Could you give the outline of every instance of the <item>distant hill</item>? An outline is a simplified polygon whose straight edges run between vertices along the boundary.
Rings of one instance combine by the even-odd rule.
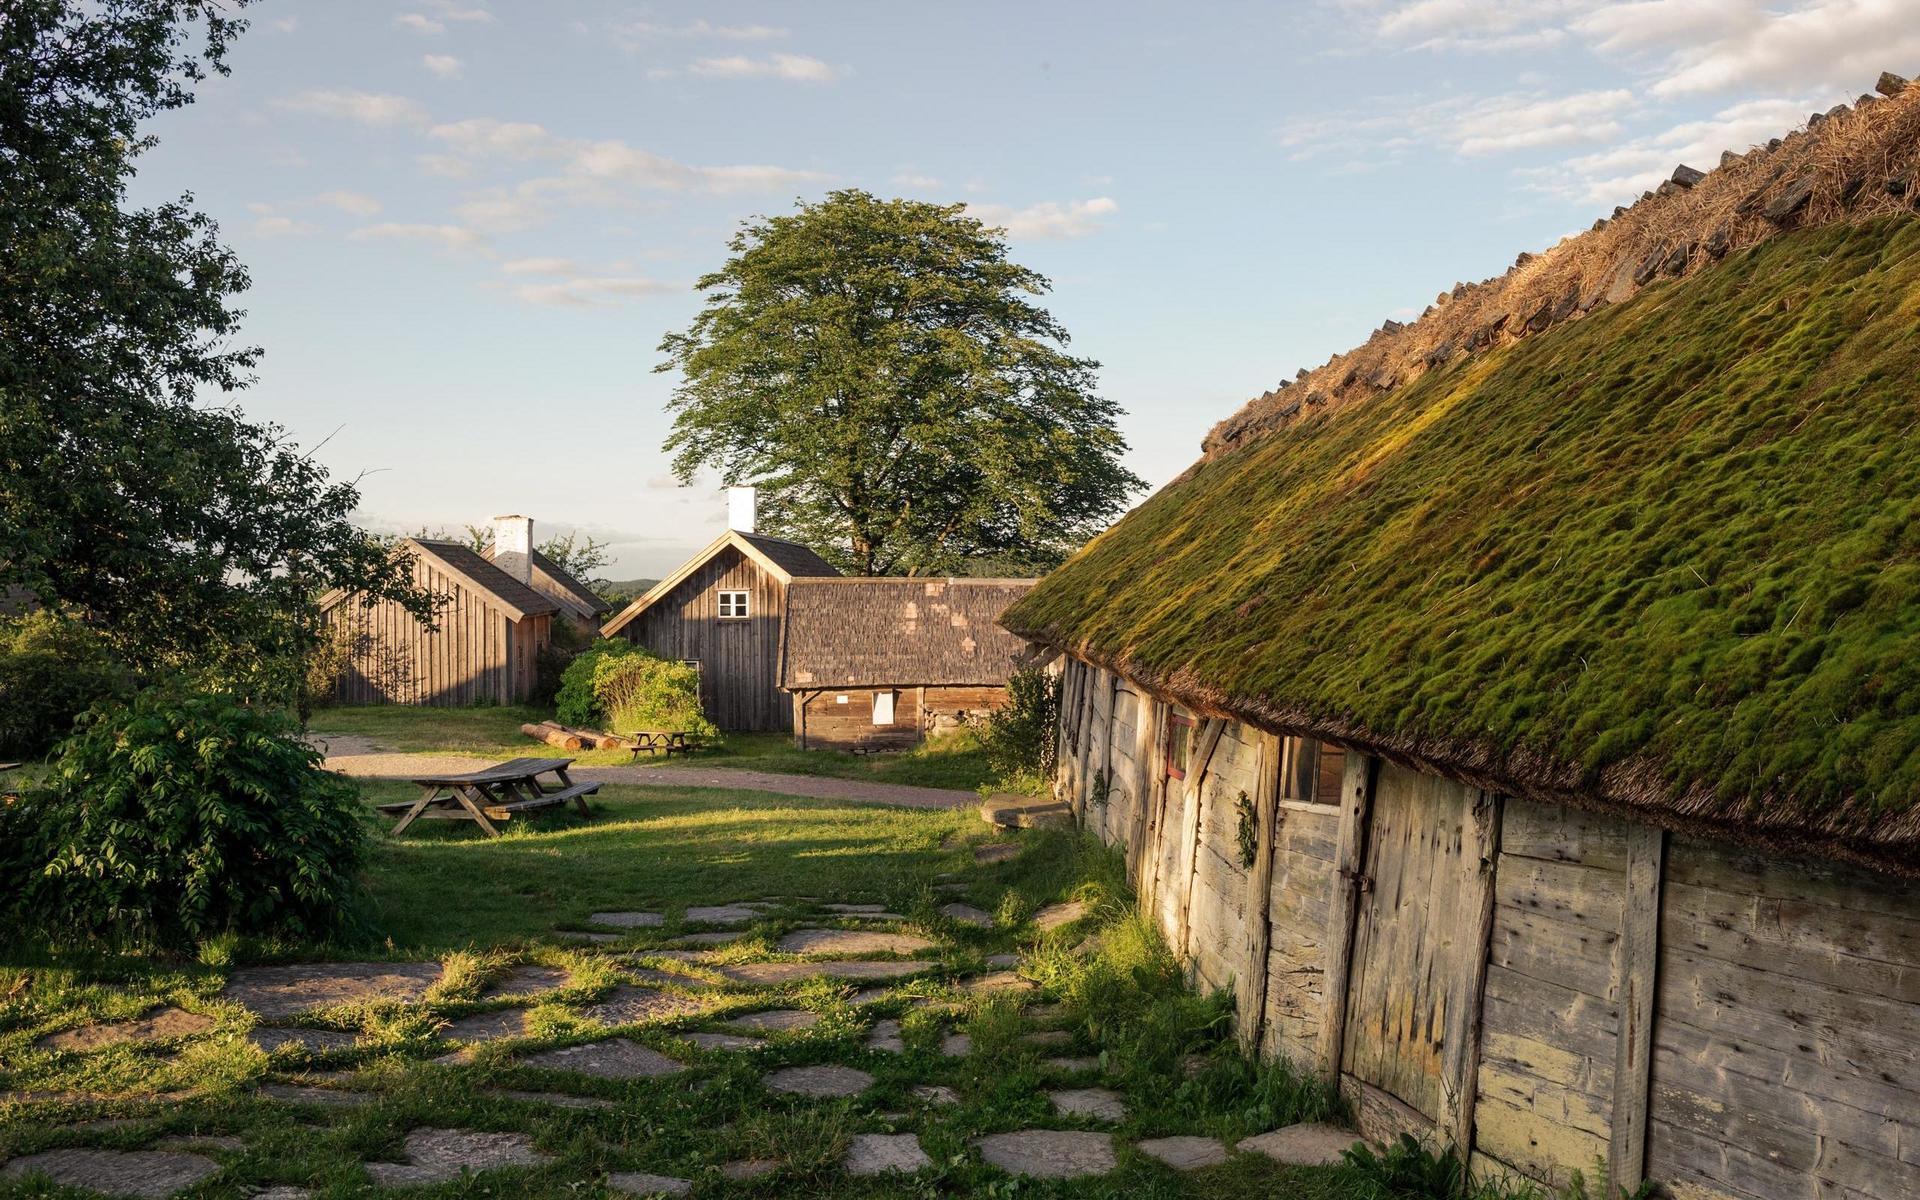
[[[622,607],[643,595],[654,587],[660,580],[648,578],[625,581],[614,581],[601,583],[595,588],[600,597],[616,607]]]

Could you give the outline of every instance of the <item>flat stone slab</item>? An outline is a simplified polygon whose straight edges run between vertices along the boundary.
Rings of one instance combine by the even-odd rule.
[[[589,914],[587,924],[615,928],[652,928],[664,925],[665,919],[663,914],[651,912],[633,911],[603,911]]]
[[[974,859],[977,864],[988,865],[1010,861],[1020,853],[1020,845],[1016,843],[989,843],[974,847]]]
[[[307,1028],[257,1027],[248,1034],[248,1040],[259,1049],[269,1054],[281,1049],[290,1047],[308,1054],[319,1054],[342,1051],[352,1048],[358,1040],[360,1034],[352,1032]]]
[[[991,914],[970,905],[959,903],[950,903],[940,907],[939,912],[958,923],[979,928],[991,928],[995,922]]]
[[[758,919],[763,915],[758,905],[728,904],[712,906],[692,906],[685,909],[684,920],[688,923],[735,925],[746,924]]]
[[[259,1095],[282,1102],[341,1107],[360,1106],[371,1102],[375,1098],[368,1093],[298,1084],[267,1082],[256,1088]]]
[[[155,1140],[150,1148],[162,1150],[214,1151],[237,1152],[244,1151],[247,1144],[244,1138],[236,1135],[208,1134],[180,1134],[167,1136]]]
[[[90,1149],[57,1149],[16,1158],[0,1169],[0,1178],[23,1179],[38,1173],[64,1186],[84,1189],[112,1196],[128,1196],[159,1200],[204,1181],[219,1171],[219,1163],[202,1155],[172,1151],[121,1151]]]
[[[338,1004],[374,1001],[418,1002],[442,974],[440,963],[313,963],[236,969],[221,993],[222,997],[240,1004],[262,1017],[275,1018],[295,1015]]]
[[[696,1032],[679,1035],[684,1039],[702,1050],[713,1051],[747,1051],[761,1049],[767,1044],[759,1039],[730,1034],[710,1032]]]
[[[847,1001],[850,1006],[857,1007],[886,1000],[893,995],[891,989],[884,987],[870,987],[857,990]]]
[[[922,1148],[917,1137],[912,1134],[868,1134],[855,1134],[841,1165],[848,1175],[864,1177],[893,1173],[910,1174],[932,1166],[932,1161]]]
[[[669,993],[646,987],[622,985],[616,988],[602,1000],[582,1009],[582,1014],[605,1025],[615,1026],[680,1017],[703,1011],[708,1006],[698,999]]]
[[[1342,1161],[1343,1152],[1361,1140],[1355,1132],[1324,1123],[1299,1123],[1238,1141],[1236,1150],[1262,1154],[1282,1164],[1308,1166],[1336,1165]]]
[[[933,1106],[944,1106],[960,1104],[960,1096],[953,1088],[943,1085],[917,1085],[911,1089],[913,1095],[923,1103]]]
[[[534,964],[517,965],[487,984],[480,994],[482,999],[489,1000],[508,997],[526,997],[539,996],[563,989],[570,985],[572,977],[570,972],[563,969]]]
[[[1047,1093],[1055,1112],[1060,1114],[1117,1123],[1125,1119],[1127,1110],[1124,1097],[1108,1089],[1097,1088],[1067,1089]]]
[[[892,912],[877,904],[838,904],[831,903],[820,905],[822,909],[860,920],[890,922],[903,921],[907,919],[904,915]]]
[[[898,1054],[904,1052],[905,1047],[901,1032],[901,1022],[893,1019],[883,1019],[875,1023],[866,1041],[866,1046],[870,1049],[881,1052]]]
[[[942,1055],[950,1057],[963,1057],[971,1052],[971,1039],[969,1035],[962,1033],[950,1033],[943,1037],[940,1043],[940,1051]]]
[[[779,953],[810,955],[838,955],[895,954],[908,955],[936,948],[936,943],[926,938],[904,933],[816,928],[794,930],[780,939],[775,948]]]
[[[731,1162],[721,1165],[719,1171],[723,1178],[732,1181],[746,1181],[764,1177],[778,1171],[781,1165],[779,1161],[768,1159],[749,1159]]]
[[[289,1185],[271,1186],[251,1194],[251,1200],[312,1200],[315,1194],[311,1188]]]
[[[438,1035],[444,1039],[469,1044],[477,1044],[495,1040],[527,1037],[526,1012],[520,1009],[508,1009],[499,1011],[472,1015],[448,1023],[438,1030]]]
[[[1013,953],[1001,953],[988,956],[984,960],[987,966],[999,969],[1009,969],[1017,966],[1020,960],[1020,955]]]
[[[585,1044],[544,1051],[521,1060],[523,1065],[543,1069],[569,1072],[605,1079],[653,1078],[677,1073],[685,1069],[683,1065],[643,1045],[624,1038],[611,1038]]]
[[[45,1035],[34,1043],[44,1048],[76,1052],[82,1052],[125,1043],[156,1041],[190,1036],[204,1032],[214,1025],[213,1019],[169,1006],[159,1006],[132,1020],[82,1026]]]
[[[1082,919],[1088,915],[1090,909],[1086,903],[1078,901],[1046,905],[1032,916],[1033,923],[1041,932],[1049,932]]]
[[[528,1103],[535,1103],[556,1107],[585,1110],[602,1110],[616,1107],[612,1101],[596,1097],[586,1097],[560,1093],[506,1089],[501,1089],[491,1093],[501,1097]]]
[[[789,1032],[811,1028],[819,1022],[819,1014],[807,1010],[791,1009],[779,1009],[748,1013],[724,1022],[728,1027],[762,1033]]]
[[[1052,1070],[1065,1073],[1075,1073],[1096,1070],[1099,1065],[1097,1057],[1085,1056],[1063,1056],[1044,1059],[1042,1065]]]
[[[999,971],[969,979],[964,986],[965,990],[976,995],[981,994],[1015,992],[1028,992],[1037,990],[1038,985],[1012,971]]]
[[[728,931],[708,931],[687,934],[675,940],[675,945],[704,946],[713,946],[729,944],[740,940],[748,935],[742,932]]]
[[[724,977],[735,982],[753,985],[771,985],[791,983],[818,977],[851,980],[897,979],[927,971],[935,964],[913,961],[824,961],[810,962],[755,963],[725,966],[717,968]]]
[[[1110,1173],[1117,1165],[1111,1135],[1089,1132],[1042,1130],[1025,1130],[985,1136],[972,1141],[987,1163],[1011,1174],[1050,1179],[1082,1178]]]
[[[1187,1172],[1212,1167],[1226,1162],[1228,1155],[1224,1145],[1219,1139],[1197,1136],[1172,1136],[1138,1142],[1137,1149],[1176,1170]]]
[[[982,803],[980,811],[982,819],[988,824],[1003,828],[1070,828],[1073,823],[1073,813],[1070,806],[1053,799],[1002,793],[990,797]]]
[[[405,1160],[401,1163],[366,1163],[367,1174],[383,1186],[406,1186],[457,1179],[464,1174],[515,1166],[534,1166],[551,1160],[551,1156],[536,1150],[530,1137],[523,1133],[424,1128],[409,1131],[405,1140]]]
[[[692,1183],[685,1179],[638,1172],[619,1172],[608,1175],[607,1185],[610,1190],[624,1194],[639,1197],[659,1196],[673,1198],[686,1197],[692,1194]]]
[[[788,1068],[773,1072],[765,1078],[765,1085],[772,1091],[815,1098],[834,1098],[858,1095],[873,1086],[873,1076],[857,1069],[838,1065],[818,1065]]]

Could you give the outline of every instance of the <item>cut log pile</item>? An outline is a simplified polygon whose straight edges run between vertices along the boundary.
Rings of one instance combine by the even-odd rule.
[[[569,750],[600,749],[633,750],[636,744],[636,740],[618,735],[570,728],[553,721],[546,721],[537,724],[527,723],[520,727],[523,734],[557,748]]]

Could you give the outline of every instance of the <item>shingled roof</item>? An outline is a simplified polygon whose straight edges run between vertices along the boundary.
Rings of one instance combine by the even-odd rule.
[[[1001,613],[1035,584],[1027,579],[909,578],[798,579],[790,586],[781,667],[781,686],[786,689],[927,686],[1005,685],[1026,643],[997,624]]]
[[[437,561],[440,566],[461,577],[478,590],[489,595],[518,619],[531,615],[551,614],[559,611],[559,606],[553,599],[512,577],[465,544],[438,539],[408,538],[402,542],[416,553]]]
[[[779,538],[729,529],[685,562],[670,575],[631,603],[603,626],[602,635],[611,637],[677,588],[702,566],[730,547],[749,557],[785,584],[801,578],[838,577],[839,571],[811,549],[803,544]]]
[[[1201,461],[1094,541],[1002,616],[1008,628],[1114,669],[1199,710],[1373,752],[1509,794],[1646,817],[1669,827],[1920,874],[1920,469],[1920,219],[1920,88],[1842,112],[1695,183],[1656,195],[1605,226],[1437,310],[1465,305],[1451,325],[1389,330],[1318,381],[1319,405],[1272,392],[1214,431]],[[1531,269],[1616,280],[1630,249],[1676,237],[1645,280],[1547,311],[1536,329],[1483,314],[1524,310],[1534,294],[1515,277]],[[1419,348],[1448,342],[1451,329],[1472,335],[1432,361]],[[1617,242],[1629,220],[1644,233],[1633,247]],[[1709,246],[1722,223],[1738,236]]]
[[[584,620],[591,620],[609,611],[611,606],[577,578],[536,548],[531,551],[530,561],[533,568],[548,577],[562,594],[558,596],[542,592],[558,603],[559,607]],[[481,553],[490,562],[495,561],[496,547],[490,543]]]

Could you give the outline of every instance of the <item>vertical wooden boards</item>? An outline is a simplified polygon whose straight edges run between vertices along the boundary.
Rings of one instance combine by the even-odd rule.
[[[1131,863],[1135,892],[1144,911],[1151,911],[1151,866],[1157,859],[1157,814],[1164,774],[1160,761],[1160,752],[1168,708],[1164,703],[1143,693],[1141,697],[1141,712],[1136,733],[1135,789],[1136,793],[1135,831],[1132,841],[1133,859]]]
[[[1338,1080],[1342,1065],[1342,1051],[1355,937],[1355,925],[1378,762],[1374,757],[1349,752],[1344,760],[1334,884],[1328,906],[1326,970],[1319,1047],[1319,1074],[1330,1083]]]
[[[1076,819],[1085,822],[1088,796],[1091,788],[1090,767],[1093,746],[1097,736],[1095,704],[1098,681],[1097,676],[1104,673],[1095,668],[1083,666],[1077,700],[1078,717],[1076,722],[1077,730],[1075,784],[1072,803]]]
[[[1183,828],[1175,861],[1176,871],[1170,882],[1173,890],[1170,897],[1175,906],[1173,950],[1183,961],[1187,960],[1187,944],[1191,923],[1192,888],[1200,850],[1200,826],[1204,788],[1208,771],[1226,725],[1225,721],[1209,717],[1202,724],[1194,753],[1181,787],[1184,794]]]
[[[1610,1123],[1609,1179],[1631,1190],[1644,1179],[1647,1115],[1660,934],[1660,907],[1664,866],[1665,831],[1642,823],[1628,826],[1626,889],[1615,989],[1620,1015]]]
[[[727,546],[621,631],[622,635],[665,658],[700,662],[702,705],[721,730],[789,731],[793,711],[786,695],[779,690],[779,649],[786,602],[786,585],[736,548]],[[720,591],[749,591],[748,618],[720,618]]]
[[[1278,801],[1283,742],[1276,734],[1257,734],[1257,750],[1255,763],[1256,787],[1250,797],[1255,828],[1254,862],[1249,873],[1246,912],[1246,958],[1238,977],[1242,984],[1238,1005],[1239,1036],[1243,1046],[1258,1054],[1265,1021],[1272,931],[1270,921],[1272,881],[1280,815]]]
[[[1495,905],[1495,879],[1501,824],[1502,799],[1493,793],[1477,792],[1473,796],[1459,861],[1461,876],[1457,919],[1465,935],[1453,962],[1453,994],[1446,1013],[1442,1042],[1441,1109],[1436,1118],[1437,1129],[1461,1148],[1463,1160],[1471,1149],[1482,1032],[1483,992]]]

